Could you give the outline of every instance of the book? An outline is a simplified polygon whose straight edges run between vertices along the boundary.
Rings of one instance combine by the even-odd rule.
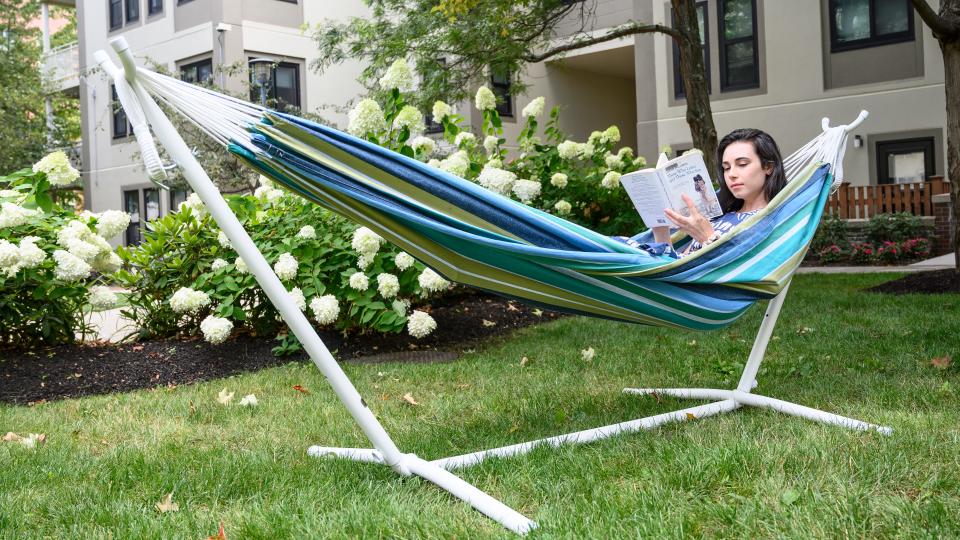
[[[719,216],[723,213],[701,153],[692,152],[670,160],[661,154],[656,167],[644,169],[625,174],[621,177],[620,181],[647,227],[664,226],[673,226],[672,222],[667,218],[664,209],[669,208],[685,216],[690,216],[690,211],[680,195],[687,194],[695,203],[700,213],[709,219]]]

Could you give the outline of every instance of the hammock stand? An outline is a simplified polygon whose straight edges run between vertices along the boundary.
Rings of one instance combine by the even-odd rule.
[[[166,176],[150,132],[151,128],[224,233],[315,364],[328,380],[337,396],[370,441],[373,448],[342,448],[310,446],[307,453],[313,456],[330,456],[386,465],[402,476],[416,475],[432,482],[515,533],[524,534],[536,527],[536,523],[451,473],[454,469],[474,465],[489,457],[504,457],[524,454],[541,445],[558,446],[563,444],[591,442],[622,434],[651,429],[667,423],[688,421],[731,411],[746,406],[766,408],[815,421],[861,431],[875,430],[889,436],[891,429],[785,401],[752,393],[757,374],[785,298],[788,285],[770,301],[738,385],[732,390],[698,388],[627,388],[624,393],[669,396],[713,402],[658,415],[528,442],[429,461],[399,450],[318,336],[304,314],[293,302],[283,285],[171,123],[138,79],[133,55],[123,36],[109,42],[124,66],[120,70],[101,49],[95,53],[96,60],[114,81],[119,99],[133,127],[148,174],[157,183]],[[868,114],[864,110],[855,121],[846,127],[847,132],[858,126]],[[825,117],[821,124],[825,131],[830,125]]]

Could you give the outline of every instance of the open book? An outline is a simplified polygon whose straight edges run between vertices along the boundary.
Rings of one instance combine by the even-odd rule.
[[[624,174],[620,180],[644,222],[649,227],[671,225],[664,212],[664,208],[670,208],[685,216],[689,216],[689,210],[681,195],[686,194],[695,202],[700,213],[709,219],[721,215],[722,211],[702,156],[699,152],[692,152],[668,161],[662,153],[656,167]]]

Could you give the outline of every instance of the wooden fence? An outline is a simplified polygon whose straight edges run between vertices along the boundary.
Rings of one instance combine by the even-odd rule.
[[[844,184],[834,193],[828,201],[825,210],[826,214],[838,215],[841,219],[865,219],[880,213],[890,213],[905,212],[920,216],[934,216],[934,211],[931,196],[949,192],[949,184],[940,177],[931,177],[928,181],[919,183],[855,186]]]

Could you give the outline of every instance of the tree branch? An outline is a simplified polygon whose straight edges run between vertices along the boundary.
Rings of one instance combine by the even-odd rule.
[[[548,50],[538,54],[526,54],[522,57],[525,62],[534,63],[543,61],[561,53],[609,41],[622,37],[636,34],[657,32],[666,34],[679,41],[685,38],[679,31],[673,28],[657,24],[651,24],[641,25],[631,21],[631,23],[618,27],[600,36],[577,40]]]
[[[937,15],[929,5],[926,0],[910,0],[913,6],[920,17],[932,31],[937,38],[942,41],[952,41],[958,39],[960,32],[955,21],[951,21]]]

